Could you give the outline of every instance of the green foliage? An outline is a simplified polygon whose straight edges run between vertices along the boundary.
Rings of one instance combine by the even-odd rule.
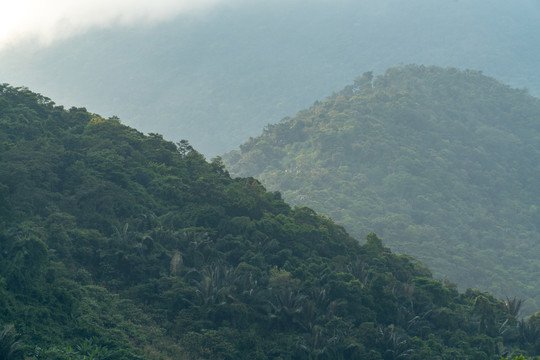
[[[502,297],[512,294],[526,300],[523,306],[524,313],[529,314],[537,310],[540,297],[540,282],[536,274],[539,267],[540,225],[536,201],[540,194],[537,180],[540,176],[538,143],[540,139],[540,126],[537,120],[540,109],[540,100],[521,90],[512,89],[476,71],[410,65],[391,69],[374,79],[371,73],[365,74],[343,90],[278,124],[267,126],[261,136],[250,140],[223,158],[233,175],[258,177],[270,190],[280,190],[287,201],[298,206],[308,206],[331,217],[358,238],[375,231],[395,251],[414,255],[432,269],[438,278],[446,277],[462,286],[486,289]]]
[[[526,355],[539,353],[538,315],[519,322],[516,316],[519,301],[499,301],[489,294],[471,290],[461,294],[452,285],[433,280],[428,270],[409,256],[393,254],[373,232],[363,246],[340,226],[307,207],[291,207],[282,201],[279,193],[267,192],[255,178],[230,178],[219,157],[209,163],[185,141],[176,146],[156,134],[145,135],[121,124],[116,118],[107,120],[81,109],[64,110],[38,94],[1,85],[0,96],[3,106],[0,112],[0,183],[10,208],[0,228],[0,321],[15,325],[24,338],[26,358],[41,359],[347,359],[426,358],[494,358],[521,351]],[[10,326],[3,332],[2,347],[21,359],[19,339]]]
[[[15,329],[13,325],[5,325],[0,333],[0,359],[5,360],[9,360],[22,359],[22,355],[23,343],[20,339],[20,335],[16,333]]]

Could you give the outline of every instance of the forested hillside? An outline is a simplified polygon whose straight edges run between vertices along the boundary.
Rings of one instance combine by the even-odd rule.
[[[526,91],[513,89],[479,72],[410,65],[391,69],[374,79],[371,73],[366,73],[345,89],[276,125],[268,125],[261,136],[252,139],[225,157],[231,173],[242,176],[256,176],[269,189],[282,191],[285,199],[295,205],[308,206],[331,217],[358,238],[374,230],[395,252],[412,254],[430,267],[438,278],[447,278],[465,287],[476,287],[494,292],[502,297],[512,294],[525,298],[527,312],[533,312],[540,304],[540,213],[538,202],[540,198],[540,100],[529,95]]]
[[[539,354],[540,314],[523,321],[517,318],[521,303],[513,297],[504,302],[476,289],[458,293],[455,284],[433,280],[428,270],[410,257],[391,253],[373,233],[362,246],[341,227],[306,207],[292,208],[280,199],[280,193],[267,192],[254,178],[230,178],[219,158],[208,162],[184,140],[176,145],[155,134],[146,136],[114,119],[104,119],[81,108],[62,109],[50,100],[28,90],[2,85],[0,89],[0,327],[0,357],[15,359],[99,359],[396,359],[400,358],[497,359],[504,355]]]

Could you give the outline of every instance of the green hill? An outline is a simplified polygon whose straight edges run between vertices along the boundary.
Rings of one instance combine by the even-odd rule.
[[[2,84],[0,91],[0,321],[0,359],[79,359],[389,359],[464,358],[490,359],[508,355],[540,353],[540,314],[525,320],[517,320],[521,302],[515,299],[503,302],[474,289],[460,294],[454,285],[433,280],[428,270],[408,256],[392,254],[375,234],[368,234],[366,245],[361,245],[342,228],[308,208],[292,208],[280,199],[280,194],[268,192],[253,178],[230,178],[218,157],[209,163],[184,140],[176,145],[155,134],[146,136],[114,119],[104,119],[81,108],[62,109],[43,96]]]
[[[278,124],[267,126],[261,136],[252,139],[224,158],[232,174],[243,176],[256,176],[269,189],[282,191],[285,199],[295,205],[308,206],[331,217],[358,238],[374,230],[395,251],[414,255],[432,269],[438,278],[446,277],[465,287],[477,287],[504,296],[512,294],[526,299],[527,312],[533,312],[540,304],[540,282],[538,276],[540,268],[540,213],[538,208],[540,197],[540,100],[529,95],[526,91],[513,89],[475,71],[462,71],[452,68],[412,66],[391,69],[374,79],[368,72],[343,90]]]

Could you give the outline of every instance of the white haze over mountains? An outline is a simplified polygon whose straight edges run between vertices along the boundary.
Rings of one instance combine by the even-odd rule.
[[[480,70],[514,87],[527,87],[533,95],[540,96],[540,0],[348,0],[0,0],[0,83],[28,87],[67,107],[82,106],[105,117],[118,115],[122,122],[144,132],[156,132],[173,141],[188,139],[195,148],[210,157],[234,149],[250,137],[259,135],[264,126],[289,116],[353,82],[356,77],[367,71],[380,74],[390,67],[410,63]]]
[[[116,26],[133,26],[143,24],[148,24],[170,19],[179,14],[186,13],[196,13],[220,3],[224,4],[225,0],[0,0],[0,51],[11,45],[24,41],[36,42],[40,45],[48,45],[57,40],[65,39],[85,32],[94,28],[106,28]]]

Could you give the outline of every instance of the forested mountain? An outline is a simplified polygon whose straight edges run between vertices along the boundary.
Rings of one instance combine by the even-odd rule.
[[[155,134],[146,136],[114,119],[105,119],[82,108],[65,109],[26,89],[1,85],[0,92],[0,294],[0,357],[15,359],[91,359],[396,359],[400,358],[489,359],[540,352],[540,314],[521,321],[517,317],[521,303],[513,297],[504,302],[476,289],[458,293],[455,284],[433,280],[428,270],[412,258],[391,253],[375,234],[369,234],[364,246],[348,235],[342,227],[304,207],[292,208],[280,199],[280,193],[267,192],[254,178],[230,178],[218,157],[209,163],[184,140],[176,145]],[[334,100],[346,104],[347,96],[339,95]]]
[[[255,176],[269,189],[282,191],[285,199],[295,205],[308,206],[331,217],[358,238],[373,230],[396,252],[412,254],[433,270],[437,278],[447,277],[465,287],[477,287],[504,296],[512,294],[526,299],[527,312],[535,311],[540,303],[540,212],[538,202],[540,198],[540,100],[521,90],[513,89],[477,71],[462,71],[452,68],[427,67],[411,65],[392,69],[374,79],[371,73],[366,73],[345,89],[276,125],[268,125],[261,136],[252,139],[225,157],[231,173],[242,176]]]
[[[479,69],[515,87],[528,87],[532,94],[540,95],[540,78],[537,70],[540,59],[540,5],[537,0],[490,1],[414,0],[329,0],[254,1],[224,1],[200,15],[186,14],[167,22],[120,27],[116,24],[43,47],[28,42],[0,51],[0,80],[15,85],[26,86],[54,98],[57,103],[67,106],[85,106],[107,117],[117,115],[130,125],[144,132],[158,132],[176,141],[186,137],[201,152],[212,157],[233,149],[257,133],[268,123],[274,123],[341,88],[363,71],[371,70],[378,74],[393,66],[411,63]]]

